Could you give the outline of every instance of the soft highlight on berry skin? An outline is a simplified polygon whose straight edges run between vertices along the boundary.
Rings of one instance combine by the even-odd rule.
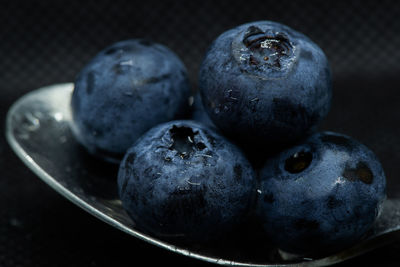
[[[192,243],[202,243],[217,239],[228,232],[241,223],[252,210],[255,200],[256,177],[253,168],[239,149],[214,130],[194,121],[172,121],[154,127],[138,140],[133,147],[129,149],[121,163],[118,178],[119,195],[126,210],[140,230],[158,237]]]
[[[210,46],[201,65],[199,75],[199,88],[204,107],[214,124],[227,136],[239,143],[270,147],[274,146],[279,148],[293,144],[313,131],[330,110],[332,90],[331,73],[328,61],[321,48],[304,35],[282,24],[269,21],[258,21],[241,25],[222,33]]]
[[[381,164],[372,151],[357,141],[345,135],[329,132],[321,132],[313,135],[303,142],[286,150],[267,160],[260,171],[260,177],[259,195],[256,208],[260,221],[264,224],[264,228],[276,246],[284,251],[300,255],[322,255],[340,250],[352,245],[361,239],[372,226],[379,215],[383,202],[386,198],[386,179]]]
[[[82,70],[77,76],[71,102],[71,107],[73,118],[72,130],[76,138],[91,154],[107,160],[119,162],[126,150],[145,132],[155,125],[178,118],[182,118],[188,112],[189,108],[187,101],[191,93],[187,76],[186,68],[180,60],[173,52],[163,45],[141,39],[132,39],[113,44],[96,55]]]

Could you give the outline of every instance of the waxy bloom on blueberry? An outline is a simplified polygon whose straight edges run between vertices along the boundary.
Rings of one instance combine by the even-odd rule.
[[[220,128],[224,134],[241,143],[274,146],[289,145],[310,133],[327,114],[330,108],[331,100],[331,74],[327,58],[321,49],[317,45],[304,35],[288,27],[278,23],[269,21],[259,21],[238,26],[221,34],[211,45],[202,63],[199,75],[199,87],[205,108],[216,126]]]
[[[73,119],[72,130],[78,141],[92,154],[111,160],[121,158],[128,148],[145,132],[155,125],[178,118],[189,110],[188,99],[191,93],[185,67],[178,57],[170,50],[162,45],[139,39],[133,39],[116,43],[103,50],[86,65],[77,77],[71,103]]]
[[[124,207],[140,230],[158,237],[175,238],[192,243],[214,240],[232,229],[243,221],[254,203],[255,197],[256,178],[252,167],[238,148],[211,129],[193,121],[172,121],[153,128],[140,138],[133,147],[129,149],[121,163],[118,178],[119,193]]]
[[[386,180],[382,166],[372,151],[362,144],[347,136],[331,132],[323,132],[312,135],[303,143],[283,151],[274,157],[267,160],[260,172],[260,181],[259,194],[256,211],[263,224],[264,228],[278,247],[287,252],[304,255],[332,252],[349,246],[360,240],[363,236],[372,226],[380,212],[382,204],[386,197]]]

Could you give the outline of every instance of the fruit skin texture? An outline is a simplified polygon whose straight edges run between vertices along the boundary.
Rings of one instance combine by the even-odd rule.
[[[191,93],[187,76],[186,68],[177,56],[165,46],[142,39],[132,39],[116,43],[106,48],[94,57],[82,70],[77,77],[71,103],[73,119],[73,132],[78,141],[92,154],[111,160],[118,157],[122,158],[124,152],[145,132],[155,125],[178,118],[188,112],[189,108],[187,101]]]
[[[238,26],[221,34],[212,44],[207,52],[200,68],[199,77],[199,87],[205,108],[215,125],[221,129],[224,134],[241,143],[247,144],[251,141],[259,146],[263,144],[267,146],[293,143],[310,133],[327,114],[330,108],[332,90],[331,73],[327,58],[321,49],[306,36],[284,25],[269,21],[257,21]]]
[[[123,206],[135,222],[137,229],[161,238],[172,239],[193,244],[197,242],[207,242],[217,238],[240,224],[255,203],[255,196],[256,180],[254,171],[239,149],[213,131],[194,121],[173,121],[154,127],[138,140],[134,146],[130,148],[121,163],[118,178],[118,187]]]
[[[329,253],[342,249],[357,242],[370,229],[380,212],[382,204],[386,197],[386,181],[384,172],[381,165],[373,152],[363,145],[347,136],[331,132],[321,132],[310,137],[304,143],[282,152],[275,157],[268,160],[260,172],[260,183],[257,207],[257,214],[264,224],[264,229],[279,248],[287,252],[302,255]],[[310,154],[312,158],[310,163]]]

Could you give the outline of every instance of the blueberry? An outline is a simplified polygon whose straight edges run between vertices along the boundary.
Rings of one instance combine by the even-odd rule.
[[[211,129],[193,121],[171,121],[155,127],[139,139],[133,147],[129,149],[121,163],[118,178],[118,184],[119,194],[125,209],[135,222],[137,229],[161,238],[170,238],[190,243],[199,242],[207,242],[221,236],[240,224],[250,211],[255,202],[256,182],[254,171],[239,149]]]
[[[269,21],[259,21],[238,26],[221,34],[212,44],[207,52],[200,68],[199,79],[199,87],[205,107],[215,125],[221,129],[227,136],[246,144],[250,142],[269,146],[293,143],[312,131],[327,114],[330,108],[331,100],[331,73],[327,58],[321,49],[306,36],[288,27],[278,23]]]
[[[382,203],[386,197],[386,182],[384,172],[380,163],[372,151],[362,144],[347,136],[331,132],[315,133],[303,143],[281,152],[275,157],[268,160],[260,171],[260,184],[256,212],[264,225],[264,229],[278,247],[287,252],[302,255],[321,254],[340,250],[357,242],[370,229],[380,212]]]
[[[188,112],[189,108],[187,101],[191,93],[185,67],[178,57],[170,50],[162,45],[139,39],[133,39],[116,43],[106,48],[93,58],[82,70],[77,77],[71,103],[73,119],[73,132],[79,142],[84,145],[91,154],[98,155],[110,160],[121,158],[123,154],[134,142],[141,135],[155,125],[178,118]]]

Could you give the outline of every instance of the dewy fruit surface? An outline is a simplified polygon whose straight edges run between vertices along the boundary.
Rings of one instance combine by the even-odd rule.
[[[172,120],[186,113],[189,107],[187,101],[190,95],[190,90],[185,67],[178,57],[170,50],[163,45],[140,39],[133,39],[113,44],[102,51],[91,60],[83,69],[77,77],[71,103],[74,122],[72,129],[79,142],[85,146],[90,153],[107,158],[119,157],[146,131],[157,124]]]
[[[191,243],[208,241],[216,238],[229,231],[243,220],[250,211],[254,203],[256,183],[255,174],[251,166],[239,149],[213,130],[193,121],[173,121],[155,127],[138,140],[134,146],[128,151],[121,163],[118,178],[119,193],[124,207],[133,219],[139,229],[145,232],[153,234],[158,237],[178,238]]]
[[[285,251],[302,255],[332,252],[346,247],[358,241],[370,228],[378,216],[383,202],[386,197],[386,181],[384,172],[381,165],[373,152],[355,140],[347,136],[331,132],[323,132],[312,135],[303,143],[281,152],[274,157],[268,160],[260,171],[260,183],[257,207],[257,213],[264,225],[265,230],[278,247]]]
[[[266,145],[273,145],[290,144],[311,132],[328,113],[331,103],[331,74],[327,58],[321,49],[317,45],[304,35],[288,27],[278,23],[269,21],[259,21],[238,26],[221,34],[211,45],[201,65],[199,76],[199,88],[205,108],[216,126],[220,128],[224,134],[242,143],[254,143]]]

